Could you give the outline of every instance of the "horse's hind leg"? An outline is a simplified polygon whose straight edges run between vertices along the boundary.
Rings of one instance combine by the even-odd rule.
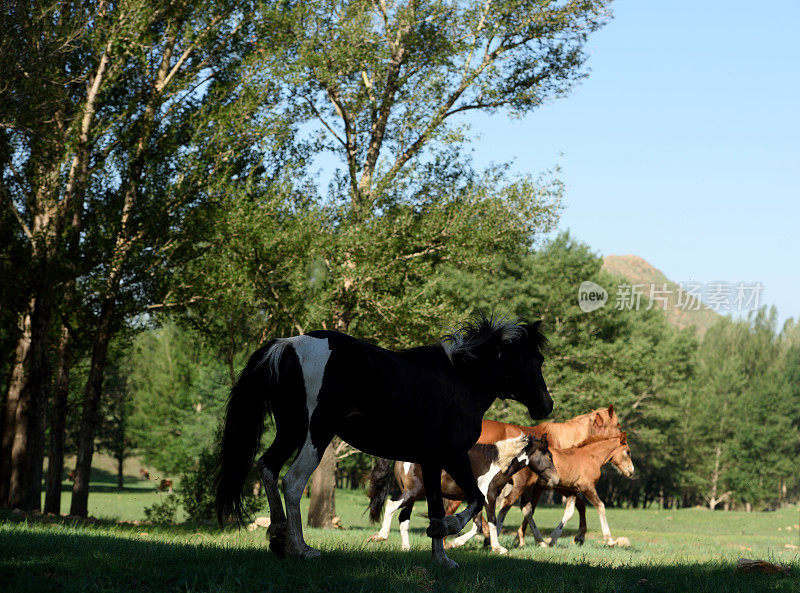
[[[411,498],[402,509],[399,516],[401,540],[401,546],[404,551],[409,551],[410,547],[409,532],[410,520],[415,500],[412,496]]]
[[[286,552],[286,534],[287,520],[278,487],[278,477],[281,469],[292,455],[302,444],[303,440],[302,431],[305,426],[304,410],[298,409],[290,409],[285,406],[276,407],[274,414],[277,433],[275,438],[265,453],[258,459],[257,464],[266,494],[270,510],[271,523],[267,533],[270,543],[270,548],[278,557],[283,557]]]
[[[572,517],[574,513],[576,501],[576,496],[574,495],[568,497],[566,501],[565,510],[561,521],[551,534],[549,545],[551,547],[555,547],[565,525]]]
[[[384,541],[388,539],[390,532],[392,519],[396,511],[400,509],[407,500],[406,493],[402,493],[399,499],[395,500],[388,498],[385,505],[383,521],[380,530],[369,538],[368,541]]]
[[[548,547],[542,536],[533,518],[537,504],[543,491],[536,489],[528,489],[521,498],[523,515],[523,521],[530,526],[535,540],[541,547]]]
[[[578,495],[576,498],[576,504],[579,514],[580,523],[579,530],[574,539],[575,543],[579,545],[583,545],[585,541],[585,537],[587,529],[586,512],[586,507],[582,496]]]
[[[309,478],[318,465],[326,448],[332,439],[332,434],[321,436],[310,431],[298,455],[283,479],[284,497],[286,503],[287,527],[286,553],[306,558],[314,558],[320,555],[319,551],[307,545],[304,541],[302,527],[302,519],[300,511],[300,503],[303,491]]]

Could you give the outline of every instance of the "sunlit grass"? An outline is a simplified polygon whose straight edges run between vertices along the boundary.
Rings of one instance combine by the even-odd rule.
[[[800,545],[800,509],[794,507],[768,513],[711,512],[703,509],[660,510],[608,509],[608,518],[614,536],[626,536],[632,544],[630,548],[609,548],[601,544],[596,512],[588,508],[589,538],[582,548],[571,541],[579,523],[574,516],[555,550],[535,547],[531,536],[526,548],[515,548],[513,534],[522,516],[517,509],[510,512],[501,541],[511,552],[504,558],[486,551],[477,537],[464,548],[448,552],[462,567],[457,571],[447,571],[430,565],[424,503],[417,505],[412,521],[412,553],[401,552],[396,524],[388,542],[368,543],[367,538],[375,529],[364,516],[367,498],[362,491],[337,491],[337,510],[347,530],[334,531],[306,529],[306,540],[325,554],[319,561],[278,560],[266,550],[265,529],[250,532],[184,524],[170,527],[116,524],[116,520],[143,519],[143,507],[159,499],[151,484],[134,482],[121,494],[106,490],[107,484],[100,481],[90,498],[93,515],[115,519],[84,525],[65,520],[22,519],[6,513],[0,516],[0,591],[349,591],[540,591],[544,592],[593,591],[800,591],[800,550],[787,548],[785,544]],[[760,558],[793,566],[792,576],[733,573],[738,557]],[[562,507],[541,507],[535,518],[545,534],[560,521]]]

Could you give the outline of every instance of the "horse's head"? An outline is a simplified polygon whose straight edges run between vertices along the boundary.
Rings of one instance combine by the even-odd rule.
[[[553,402],[542,373],[542,367],[544,360],[542,349],[546,343],[546,339],[539,331],[541,321],[531,324],[524,324],[519,326],[523,331],[514,339],[503,343],[500,348],[499,361],[503,374],[503,386],[508,396],[524,404],[528,409],[530,416],[535,419],[544,419],[553,411]]]
[[[535,473],[539,476],[540,481],[546,484],[548,488],[553,488],[558,485],[560,478],[558,473],[553,463],[552,454],[549,449],[547,435],[545,434],[540,438],[531,435],[531,444],[524,450],[528,458],[527,466]]]
[[[524,404],[533,419],[544,419],[552,412],[553,403],[542,374],[543,355],[541,349],[547,341],[539,331],[540,321],[530,324],[515,324],[482,316],[478,320],[466,324],[458,331],[445,337],[444,348],[454,365],[468,373],[486,389],[500,398],[511,398]]]
[[[627,441],[627,432],[622,432],[619,436],[619,445],[614,451],[611,458],[611,461],[616,469],[626,477],[631,477],[634,472],[634,466],[632,460],[630,448]]]
[[[619,435],[623,432],[617,415],[612,404],[605,408],[596,409],[592,413],[593,417],[591,429],[591,436],[610,437]]]

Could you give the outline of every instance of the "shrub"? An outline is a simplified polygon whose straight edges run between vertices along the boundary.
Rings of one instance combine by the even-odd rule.
[[[179,502],[178,497],[172,494],[168,494],[160,501],[144,509],[145,520],[157,525],[163,525],[174,524],[176,521],[176,516]]]
[[[212,522],[216,520],[216,508],[215,504],[216,492],[214,480],[217,469],[217,457],[215,453],[207,449],[201,452],[198,460],[181,475],[179,487],[179,496],[184,509],[191,520],[198,522]],[[248,494],[245,501],[253,513],[259,510],[264,506],[264,497],[258,498]],[[252,494],[253,484],[256,478],[254,470],[246,482],[245,491]]]

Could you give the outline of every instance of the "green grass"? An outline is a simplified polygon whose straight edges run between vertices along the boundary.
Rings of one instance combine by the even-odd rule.
[[[266,550],[265,529],[252,532],[183,525],[168,527],[119,525],[116,520],[142,519],[144,507],[159,499],[149,483],[132,480],[123,492],[113,492],[113,477],[100,473],[90,498],[92,514],[105,519],[99,524],[79,524],[63,519],[23,519],[6,512],[0,516],[0,592],[9,591],[188,591],[307,591],[311,592],[392,591],[432,592],[513,591],[571,592],[800,591],[800,553],[784,548],[785,543],[800,545],[800,532],[796,528],[800,514],[797,506],[769,513],[712,512],[700,509],[668,510],[609,509],[608,516],[613,535],[629,537],[631,548],[610,549],[600,544],[597,514],[589,508],[589,538],[582,548],[570,541],[577,527],[577,517],[568,525],[557,549],[514,548],[511,532],[522,517],[517,509],[510,513],[501,542],[512,551],[504,558],[483,550],[477,537],[464,548],[448,552],[462,567],[453,572],[430,565],[424,503],[417,505],[412,521],[412,553],[401,552],[396,523],[389,542],[366,543],[374,529],[363,514],[367,497],[360,491],[337,491],[337,510],[348,530],[339,531],[305,530],[308,543],[323,550],[323,558],[315,561],[278,560]],[[792,565],[792,576],[733,573],[738,557],[765,559]],[[535,517],[543,531],[550,531],[561,518],[561,507],[541,507]]]

